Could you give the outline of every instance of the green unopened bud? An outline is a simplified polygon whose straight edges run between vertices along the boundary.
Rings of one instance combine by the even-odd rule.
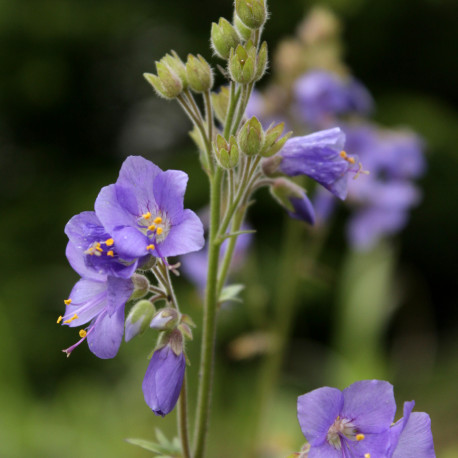
[[[187,89],[188,86],[186,70],[186,66],[185,65],[176,52],[172,49],[171,54],[166,54],[160,61],[164,63],[170,67],[180,79],[183,85],[183,89]]]
[[[143,333],[147,328],[155,312],[155,307],[150,301],[146,300],[141,300],[134,305],[131,309],[126,319],[125,324],[125,338],[126,342],[130,340],[134,337]]]
[[[264,133],[261,124],[257,118],[253,116],[250,120],[246,122],[240,130],[238,136],[238,144],[241,152],[249,156],[258,154],[262,150],[264,142]]]
[[[212,47],[218,57],[227,60],[229,57],[231,47],[234,48],[240,43],[240,39],[236,31],[232,25],[224,18],[220,18],[219,22],[218,24],[214,23],[212,24],[211,35],[211,41]]]
[[[134,290],[132,294],[130,299],[132,300],[139,299],[143,297],[148,293],[150,284],[149,281],[146,276],[139,274],[133,274],[132,278],[131,278],[134,286]]]
[[[151,328],[163,331],[166,330],[170,330],[175,329],[178,323],[179,319],[179,315],[176,309],[171,308],[167,306],[166,308],[160,309],[154,316],[149,324]]]
[[[239,35],[241,39],[247,41],[251,38],[252,34],[252,30],[243,23],[237,15],[238,14],[234,14],[234,21],[233,19],[234,26]]]
[[[265,141],[264,146],[260,154],[264,157],[269,157],[274,155],[283,148],[285,142],[289,139],[293,132],[287,132],[282,138],[281,135],[284,128],[284,124],[283,122],[277,125],[269,127],[265,134]]]
[[[256,62],[255,81],[259,81],[263,76],[264,75],[267,68],[268,60],[268,53],[267,42],[264,41],[261,46],[256,59]]]
[[[228,65],[228,69],[232,79],[236,82],[242,84],[248,84],[254,80],[256,71],[256,50],[251,41],[249,41],[246,46],[238,45],[236,49],[231,49]]]
[[[224,124],[228,107],[230,95],[229,88],[228,86],[221,86],[219,93],[212,92],[211,96],[212,98],[212,103],[215,114],[218,120],[223,124]]]
[[[173,70],[170,66],[163,61],[156,62],[157,75],[146,73],[142,74],[145,78],[153,87],[159,96],[161,96],[167,99],[173,99],[180,95],[183,89],[183,84],[180,78]]]
[[[235,9],[237,14],[240,19],[245,25],[251,29],[255,30],[261,28],[264,24],[267,18],[267,10],[265,0],[235,0]]]
[[[188,83],[190,88],[194,91],[198,93],[206,92],[212,88],[213,84],[213,75],[212,70],[210,66],[204,58],[200,55],[195,56],[189,53],[186,65],[186,70]]]
[[[220,165],[224,168],[229,169],[234,167],[238,164],[239,160],[239,154],[237,142],[234,136],[230,137],[229,144],[224,137],[219,134],[218,133],[214,147],[215,154]]]

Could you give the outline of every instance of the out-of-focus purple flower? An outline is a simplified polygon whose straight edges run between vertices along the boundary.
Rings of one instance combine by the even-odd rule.
[[[350,113],[367,114],[372,110],[373,105],[373,101],[371,96],[365,87],[353,77],[342,78],[332,73],[322,70],[314,70],[307,73],[298,79],[294,87],[294,94],[298,110],[304,119],[311,127],[322,128],[335,124],[336,117]]]
[[[351,172],[358,173],[357,158],[348,155],[343,149],[345,142],[345,135],[340,128],[334,128],[299,137],[294,137],[288,140],[282,150],[276,155],[263,161],[263,169],[268,176],[279,172],[289,176],[306,175],[313,179],[341,199],[345,199],[347,194],[348,177]]]
[[[184,377],[186,363],[184,354],[181,350],[178,355],[174,352],[171,345],[167,345],[155,351],[148,366],[143,382],[142,387],[145,401],[155,414],[164,416],[171,412],[175,406],[179,397]]]
[[[351,245],[359,249],[367,249],[374,245],[376,241],[385,236],[394,234],[401,230],[407,222],[409,209],[419,203],[421,195],[417,187],[413,184],[413,180],[421,175],[425,169],[422,142],[416,135],[404,132],[384,131],[371,126],[346,127],[348,150],[358,155],[364,163],[370,174],[357,180],[352,180],[349,189],[349,202],[357,207],[348,225],[348,235]]]
[[[342,391],[335,388],[326,387],[320,388],[298,397],[297,407],[299,424],[303,433],[310,445],[309,458],[340,458],[344,457],[363,458],[369,456],[373,458],[386,458],[390,437],[390,426],[393,422],[396,409],[392,385],[385,381],[373,380],[358,381]]]
[[[151,162],[139,156],[129,156],[123,164],[117,182],[102,189],[95,203],[96,213],[103,225],[112,236],[121,256],[133,258],[149,255],[160,257],[176,256],[201,249],[204,243],[202,223],[193,211],[184,208],[183,203],[188,177],[185,172],[174,170],[163,171]]]
[[[313,199],[313,207],[315,211],[316,222],[318,227],[325,225],[331,216],[333,212],[337,202],[334,196],[325,189],[323,188],[318,188],[315,192]]]
[[[412,412],[415,402],[404,402],[403,417],[390,428],[390,446],[387,454],[387,458],[435,458],[434,444],[431,429],[431,421],[429,415],[423,412]]]
[[[189,254],[181,259],[181,270],[188,279],[197,287],[199,291],[204,291],[206,286],[208,267],[208,245],[206,245],[203,250]],[[237,237],[229,273],[230,274],[240,268],[246,257],[248,249],[252,242],[252,233],[242,234]],[[226,240],[221,245],[220,256],[221,260],[226,250],[229,240]],[[241,230],[251,230],[251,226],[245,223],[241,226]],[[203,218],[204,224],[207,218]]]
[[[72,327],[81,326],[90,323],[86,328],[79,331],[81,339],[75,344],[63,351],[69,356],[77,346],[87,339],[90,350],[98,357],[104,359],[112,358],[116,355],[122,340],[124,329],[124,308],[134,289],[132,279],[112,276],[102,271],[94,269],[86,264],[84,252],[70,241],[67,246],[66,255],[71,265],[82,278],[75,284],[67,300],[65,300],[66,308],[64,316],[59,318],[58,323]]]

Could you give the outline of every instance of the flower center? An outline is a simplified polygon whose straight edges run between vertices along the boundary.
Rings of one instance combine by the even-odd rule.
[[[138,220],[138,224],[143,233],[153,242],[146,248],[153,250],[154,248],[154,243],[158,244],[165,240],[171,228],[171,224],[166,214],[159,211],[154,214],[149,211],[141,215],[141,216]]]
[[[329,444],[333,446],[336,450],[340,450],[342,447],[342,440],[347,439],[351,441],[359,441],[364,439],[364,434],[358,432],[354,424],[349,420],[344,418],[336,417],[336,419],[329,429],[327,435],[327,440]]]
[[[89,247],[84,253],[91,256],[95,256],[99,257],[103,255],[110,257],[114,257],[115,255],[113,248],[114,242],[113,238],[109,238],[104,241],[96,241],[92,243]]]

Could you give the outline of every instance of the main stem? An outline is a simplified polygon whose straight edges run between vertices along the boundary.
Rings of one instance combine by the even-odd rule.
[[[211,387],[213,374],[214,345],[216,333],[216,312],[218,300],[217,291],[217,277],[220,248],[220,244],[216,243],[219,225],[221,198],[221,185],[223,173],[222,169],[218,167],[213,175],[210,179],[210,224],[209,243],[208,266],[207,283],[203,322],[203,329],[199,388],[194,443],[194,458],[200,458],[204,456],[206,436],[208,427],[209,410],[210,410]]]

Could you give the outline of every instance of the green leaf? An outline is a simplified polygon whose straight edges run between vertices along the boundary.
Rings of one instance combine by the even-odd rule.
[[[156,428],[156,435],[158,443],[141,439],[134,438],[126,439],[126,441],[132,444],[154,453],[158,458],[176,458],[181,456],[181,448],[180,441],[176,437],[170,442],[160,429]]]
[[[242,301],[238,296],[238,294],[246,287],[242,284],[235,284],[231,285],[228,285],[223,288],[219,297],[219,302],[233,301],[242,302]]]
[[[130,438],[128,439],[124,439],[128,442],[132,444],[140,447],[144,449],[152,452],[158,454],[163,454],[164,452],[163,448],[160,445],[153,442],[141,439],[135,438]]]
[[[228,233],[223,235],[218,238],[218,242],[221,242],[228,238],[230,238],[245,234],[257,233],[256,232],[256,230],[244,230],[240,231],[237,231],[232,233]]]

